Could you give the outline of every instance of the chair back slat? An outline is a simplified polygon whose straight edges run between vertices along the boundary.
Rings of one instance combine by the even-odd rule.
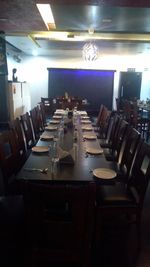
[[[26,140],[27,149],[29,149],[33,146],[35,145],[35,138],[33,132],[33,130],[31,122],[30,116],[28,112],[24,113],[26,114],[21,115],[21,120],[25,136]]]

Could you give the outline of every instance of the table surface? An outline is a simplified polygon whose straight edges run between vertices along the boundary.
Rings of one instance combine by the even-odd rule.
[[[58,163],[54,173],[52,170],[52,165],[51,146],[53,143],[53,141],[43,141],[39,139],[37,146],[49,146],[50,148],[49,152],[44,153],[40,153],[32,152],[22,168],[18,174],[16,178],[20,181],[24,180],[29,181],[27,180],[33,181],[53,182],[67,182],[71,183],[78,182],[89,182],[97,180],[99,182],[101,179],[94,178],[92,170],[99,168],[105,168],[114,169],[113,163],[106,161],[105,157],[103,153],[99,155],[93,155],[86,153],[86,147],[96,148],[100,148],[99,140],[92,140],[88,141],[83,139],[83,134],[91,134],[90,131],[83,131],[82,127],[86,125],[81,123],[81,115],[79,115],[76,124],[78,135],[77,141],[73,141],[76,143],[77,150],[74,162],[74,164],[64,164]],[[63,142],[63,149],[67,150],[72,149],[72,129],[68,129],[64,135]],[[25,170],[29,168],[38,168],[42,169],[47,167],[48,169],[47,173],[41,173],[37,171],[31,171]],[[45,130],[44,135],[54,135],[58,132],[48,131]],[[94,133],[93,129],[92,133]]]

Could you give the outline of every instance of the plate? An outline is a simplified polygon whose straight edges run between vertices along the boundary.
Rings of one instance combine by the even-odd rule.
[[[82,130],[88,131],[92,131],[93,129],[93,128],[89,126],[90,127],[86,126],[81,128],[83,129]]]
[[[87,114],[87,112],[85,111],[80,111],[80,115],[82,115],[86,116]]]
[[[103,149],[97,148],[87,147],[86,149],[86,153],[88,153],[94,155],[98,155],[103,153]]]
[[[105,168],[98,168],[93,170],[93,174],[96,178],[105,179],[112,179],[116,177],[116,172],[114,170]]]
[[[32,149],[32,151],[38,153],[42,153],[49,152],[49,147],[45,146],[34,146]]]
[[[81,123],[84,124],[90,124],[92,122],[89,120],[81,120]]]
[[[58,120],[62,118],[62,116],[56,115],[55,116],[54,114],[53,119],[57,119]]]
[[[50,135],[42,135],[41,134],[40,139],[44,141],[53,140],[54,136],[52,135],[48,136]]]
[[[45,129],[46,130],[50,131],[54,131],[57,130],[57,127],[50,126],[46,126]]]
[[[50,121],[50,124],[59,124],[60,123],[59,120],[54,120]]]
[[[98,138],[94,135],[88,135],[84,134],[83,137],[85,139],[90,140],[94,140]]]
[[[81,119],[84,120],[90,119],[90,117],[88,116],[81,116]]]

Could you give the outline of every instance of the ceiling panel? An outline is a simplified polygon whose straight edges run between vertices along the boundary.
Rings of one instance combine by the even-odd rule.
[[[46,27],[36,7],[36,0],[26,0],[22,1],[18,0],[0,0],[0,29],[5,32],[6,40],[15,47],[19,49],[17,53],[21,52],[31,56],[33,50],[37,50],[39,55],[61,55],[63,50],[67,54],[75,51],[80,52],[85,42],[81,38],[86,36],[86,41],[94,41],[105,54],[119,54],[123,53],[127,54],[136,53],[149,53],[150,41],[150,1],[116,0],[98,0],[92,1],[80,0],[40,0],[41,3],[51,3],[55,21],[56,23],[56,31],[67,32],[67,41],[62,40],[56,38],[48,37],[48,34],[54,32],[52,31],[48,32]],[[93,35],[89,35],[89,28],[94,31]],[[42,35],[37,37],[37,33]],[[75,38],[77,35],[78,39]]]

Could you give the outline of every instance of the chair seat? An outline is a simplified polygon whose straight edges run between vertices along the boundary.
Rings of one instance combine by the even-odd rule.
[[[24,205],[23,196],[21,195],[14,195],[12,196],[1,196],[0,199],[0,215],[1,219],[0,221],[0,225],[5,225],[5,227],[9,225],[9,227],[15,224],[20,224],[23,218]]]
[[[115,160],[115,155],[113,154],[113,150],[110,148],[104,148],[103,150],[105,157],[107,161],[111,161]]]
[[[107,140],[109,139],[100,139],[100,144],[102,148],[111,148],[112,146],[112,144]]]
[[[118,183],[114,185],[103,186],[99,187],[97,191],[97,203],[101,206],[105,205],[103,206],[107,207],[108,204],[109,207],[115,207],[119,206],[123,207],[123,206],[127,207],[129,206],[135,208],[136,206],[136,202],[134,198],[134,197],[130,191],[128,191],[125,185],[120,183]]]

